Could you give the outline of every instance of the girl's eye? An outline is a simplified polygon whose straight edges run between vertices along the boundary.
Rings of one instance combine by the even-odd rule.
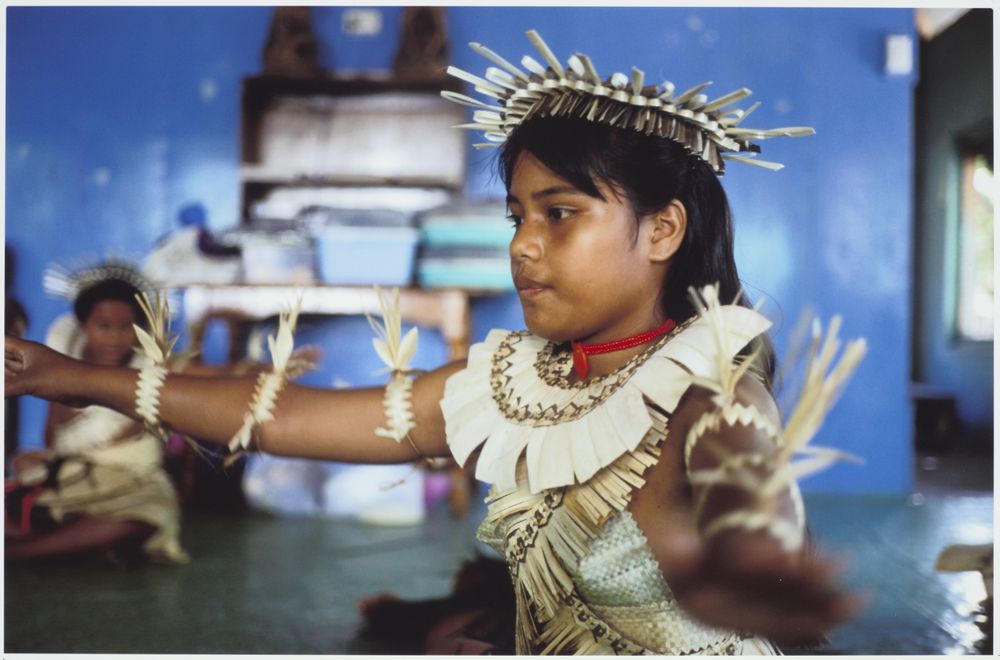
[[[523,219],[519,216],[512,213],[506,216],[506,218],[512,225],[515,228],[519,227]]]
[[[549,209],[548,214],[550,219],[558,221],[567,219],[571,215],[572,211],[570,209],[559,207],[554,207]]]

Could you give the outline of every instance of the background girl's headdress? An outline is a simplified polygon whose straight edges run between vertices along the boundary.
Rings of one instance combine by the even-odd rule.
[[[497,106],[450,90],[440,92],[446,99],[475,108],[474,122],[458,127],[484,131],[485,143],[475,144],[478,148],[499,146],[519,124],[533,117],[575,117],[675,140],[686,147],[688,151],[710,164],[718,175],[724,172],[724,159],[748,163],[776,170],[783,165],[753,158],[761,149],[750,141],[782,136],[793,137],[812,135],[814,130],[808,127],[761,129],[740,128],[740,123],[760,105],[756,103],[745,110],[729,107],[751,94],[750,89],[742,88],[711,100],[702,91],[712,83],[702,83],[676,95],[674,83],[645,87],[643,71],[633,67],[630,77],[618,72],[602,81],[589,57],[580,53],[572,55],[564,67],[535,30],[529,30],[527,35],[543,58],[545,66],[526,54],[521,60],[524,71],[483,45],[471,42],[472,49],[498,66],[487,67],[485,79],[452,66],[447,69],[449,74],[473,85],[476,91],[499,102]]]
[[[73,266],[60,264],[52,264],[43,273],[43,289],[49,296],[60,297],[73,301],[86,290],[104,281],[113,280],[122,281],[136,288],[140,293],[144,293],[152,299],[155,294],[156,289],[137,267],[123,259],[112,257],[102,261]]]

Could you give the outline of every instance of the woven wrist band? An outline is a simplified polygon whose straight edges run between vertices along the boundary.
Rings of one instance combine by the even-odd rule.
[[[375,436],[393,439],[398,443],[402,441],[414,427],[414,415],[412,411],[412,393],[413,381],[405,375],[396,374],[386,386],[383,401],[383,406],[386,417],[386,426],[375,429]]]
[[[157,433],[163,429],[159,419],[160,392],[168,372],[164,367],[152,363],[148,363],[140,369],[135,392],[136,412],[143,420],[147,428]]]

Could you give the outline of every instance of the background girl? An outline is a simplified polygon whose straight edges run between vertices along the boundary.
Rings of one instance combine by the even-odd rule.
[[[130,417],[96,405],[78,409],[54,401],[49,408],[45,437],[46,450],[19,454],[13,462],[15,477],[6,484],[6,558],[18,559],[69,554],[92,550],[106,551],[111,558],[133,560],[144,556],[178,563],[188,559],[179,542],[179,505],[174,487],[162,466],[161,443]],[[55,350],[89,364],[112,367],[139,366],[143,359],[135,354],[136,336],[133,325],[146,323],[135,296],[142,290],[152,290],[143,277],[128,264],[113,261],[80,270],[64,279],[75,294],[72,313],[59,318],[51,328],[46,343]]]

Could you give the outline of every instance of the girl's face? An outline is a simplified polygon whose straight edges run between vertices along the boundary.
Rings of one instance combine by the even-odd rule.
[[[128,361],[136,338],[133,325],[136,321],[132,306],[120,300],[103,300],[96,303],[83,325],[86,342],[83,356],[85,360],[102,365],[121,365]]]
[[[662,320],[657,303],[665,271],[662,264],[651,258],[646,221],[638,225],[631,207],[606,186],[597,182],[604,200],[587,195],[551,171],[528,151],[519,154],[513,172],[507,203],[516,231],[510,245],[511,269],[522,306],[527,328],[536,335],[554,341],[604,342],[630,336],[656,327]]]

